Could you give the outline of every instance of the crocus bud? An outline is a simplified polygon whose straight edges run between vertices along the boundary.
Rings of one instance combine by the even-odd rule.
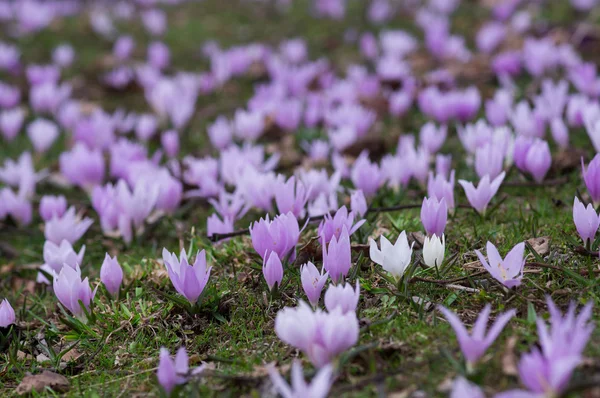
[[[0,327],[5,328],[15,323],[16,318],[14,310],[6,298],[0,304]]]
[[[588,191],[593,201],[595,206],[600,202],[600,154],[596,154],[595,156],[589,164],[587,170],[583,161],[583,158],[581,159],[583,178]]]
[[[172,158],[176,157],[179,151],[179,136],[176,130],[170,130],[165,132],[161,136],[161,144],[163,149],[168,157]]]
[[[59,274],[54,277],[53,287],[56,295],[61,304],[77,317],[84,317],[85,315],[79,303],[81,301],[86,309],[89,309],[90,304],[96,294],[96,289],[92,291],[89,284],[88,278],[81,280],[81,272],[79,266],[73,268],[68,266],[62,268]]]
[[[354,290],[349,283],[336,285],[330,285],[325,294],[324,302],[327,309],[330,312],[334,311],[336,308],[340,308],[342,313],[344,314],[348,312],[355,312],[357,307],[360,296],[360,285],[358,279]]]
[[[585,245],[587,246],[594,241],[595,235],[600,224],[600,218],[591,204],[588,204],[587,207],[575,196],[573,208],[573,219],[577,230]]]
[[[41,198],[39,209],[40,215],[44,221],[48,221],[54,216],[58,217],[62,217],[66,211],[67,207],[67,202],[65,197],[61,195],[59,196],[46,195]]]
[[[552,161],[550,150],[547,142],[543,140],[536,140],[529,149],[525,161],[527,170],[533,177],[536,182],[541,183],[550,168]]]
[[[424,198],[421,210],[421,220],[428,235],[436,235],[440,236],[443,234],[447,220],[448,209],[444,198],[438,201],[436,198]]]
[[[59,134],[58,128],[55,123],[40,117],[27,126],[27,133],[30,140],[31,141],[36,152],[41,153],[46,152],[51,146],[58,136]]]
[[[327,272],[323,273],[324,269],[322,269],[320,273],[312,262],[309,262],[301,267],[301,280],[304,291],[311,305],[315,308],[317,308],[323,287],[329,275]]]
[[[327,249],[324,241],[322,242],[323,248],[323,267],[329,274],[334,283],[337,283],[347,275],[352,264],[351,259],[351,248],[349,236],[346,226],[344,226],[338,240],[334,235],[329,243]]]
[[[102,282],[105,286],[107,290],[111,295],[115,296],[118,294],[123,278],[123,272],[121,267],[117,260],[116,256],[112,258],[107,254],[106,255],[100,270],[100,277]]]
[[[445,237],[443,233],[441,239],[435,234],[429,238],[429,236],[425,237],[423,248],[423,259],[425,263],[428,267],[440,267],[443,262],[445,254]]]
[[[263,262],[263,274],[268,286],[271,291],[274,289],[275,285],[280,286],[283,278],[283,267],[280,259],[276,252],[272,251],[269,255],[267,260]],[[266,252],[264,258],[267,258]]]
[[[366,200],[362,190],[355,190],[351,195],[351,210],[355,213],[362,217],[367,213],[368,208]]]

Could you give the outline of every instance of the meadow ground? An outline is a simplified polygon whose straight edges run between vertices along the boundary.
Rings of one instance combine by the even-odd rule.
[[[59,309],[52,290],[34,282],[38,267],[42,262],[43,222],[36,214],[31,225],[22,228],[7,221],[0,224],[0,297],[8,297],[18,315],[18,344],[14,343],[0,355],[0,396],[11,396],[25,375],[49,369],[66,376],[71,384],[66,396],[142,396],[159,394],[155,373],[159,348],[186,346],[192,364],[209,363],[203,376],[183,387],[184,396],[273,396],[265,365],[275,361],[284,373],[299,352],[279,340],[273,330],[276,312],[303,297],[297,264],[287,269],[279,297],[271,299],[265,291],[260,260],[246,234],[216,245],[206,237],[206,219],[213,209],[204,200],[187,200],[173,215],[160,218],[130,244],[104,236],[86,193],[78,189],[59,187],[46,180],[38,184],[36,200],[45,194],[62,194],[96,221],[80,242],[86,245],[85,272],[96,285],[105,251],[118,257],[126,276],[120,301],[113,301],[100,294],[95,301],[96,322],[87,325],[76,322]],[[519,357],[537,341],[535,316],[547,316],[546,295],[565,308],[568,302],[595,302],[594,323],[600,313],[598,258],[575,250],[581,244],[572,219],[573,196],[585,191],[578,158],[592,159],[594,153],[584,128],[570,130],[572,149],[560,153],[554,148],[553,166],[544,184],[534,184],[511,168],[485,219],[463,205],[450,217],[445,233],[448,264],[442,271],[419,270],[418,277],[409,278],[401,295],[389,287],[379,266],[372,262],[365,247],[369,238],[385,234],[394,237],[402,230],[415,234],[419,247],[420,203],[427,190],[416,183],[398,191],[382,188],[371,204],[372,208],[416,204],[412,209],[369,212],[366,223],[354,236],[352,280],[360,280],[361,296],[358,312],[361,327],[359,343],[340,358],[340,372],[331,396],[446,396],[451,380],[465,370],[453,330],[434,308],[436,304],[446,305],[470,325],[486,302],[491,304],[495,314],[513,307],[518,313],[483,359],[472,379],[493,393],[519,385],[515,367]],[[297,1],[285,15],[251,2],[206,0],[167,8],[169,28],[164,38],[172,53],[172,64],[186,71],[205,71],[210,67],[201,53],[201,44],[214,39],[223,47],[256,41],[275,46],[285,38],[302,37],[307,41],[312,59],[325,56],[337,71],[362,60],[355,43],[346,43],[347,32],[398,28],[419,34],[408,15],[399,15],[384,25],[371,26],[364,17],[363,6],[353,1],[345,21],[312,18],[305,1]],[[63,78],[74,81],[74,96],[112,111],[120,107],[140,112],[148,109],[142,90],[112,91],[98,83],[98,75],[109,66],[111,45],[91,31],[87,18],[72,17],[56,21],[47,30],[15,39],[25,61],[43,63],[57,44],[68,41],[76,50],[77,60]],[[206,126],[220,114],[230,114],[249,99],[258,78],[248,76],[231,80],[213,94],[200,96],[192,120],[181,136],[181,155],[215,155],[206,135]],[[172,299],[176,294],[160,260],[163,246],[172,251],[205,249],[213,270],[200,313],[190,315]],[[484,274],[474,251],[493,241],[502,254],[527,239],[528,264],[521,287],[507,292]],[[595,329],[585,353],[587,360],[573,375],[570,396],[598,396],[600,381],[600,328]],[[399,120],[386,115],[371,143],[382,153],[393,150],[401,133],[418,131],[426,118],[415,108]],[[561,2],[550,2],[537,15],[540,31],[571,35],[578,17]],[[486,10],[465,0],[454,16],[455,28],[472,43],[474,28]],[[318,129],[300,129],[277,171],[289,175],[302,158],[299,142],[323,135]],[[464,159],[454,125],[441,152],[457,154],[453,157],[459,178],[473,180],[475,173]],[[458,73],[463,82],[476,84],[484,94],[499,86],[494,76],[471,63]],[[310,224],[300,238],[299,258],[319,260],[320,247],[315,244],[316,225]],[[36,169],[57,170],[57,156],[69,143],[65,137],[47,153],[35,156]],[[0,145],[0,162],[16,157],[31,144],[23,133],[13,143]],[[134,37],[141,52],[149,40],[138,21],[117,26]],[[265,214],[253,209],[236,226],[242,229]],[[595,58],[600,42],[591,40],[582,51],[582,57]],[[516,81],[521,92],[538,83],[528,78]],[[461,187],[456,187],[456,203],[468,205]],[[264,139],[270,152],[281,147],[279,140]],[[152,152],[160,143],[150,142]]]

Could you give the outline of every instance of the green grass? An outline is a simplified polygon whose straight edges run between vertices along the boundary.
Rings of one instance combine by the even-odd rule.
[[[67,376],[72,386],[67,396],[101,397],[159,394],[154,374],[161,345],[173,352],[180,346],[186,346],[193,365],[205,361],[211,365],[204,377],[184,387],[185,396],[262,396],[270,389],[264,366],[269,362],[287,365],[300,353],[278,340],[273,329],[276,311],[303,298],[298,268],[287,268],[280,298],[269,300],[260,271],[260,259],[245,236],[214,246],[205,237],[206,218],[212,210],[206,203],[189,202],[173,217],[163,218],[130,245],[104,237],[85,192],[57,188],[45,182],[38,185],[38,195],[63,193],[96,221],[79,243],[87,246],[83,271],[95,284],[105,251],[117,256],[126,273],[125,290],[118,301],[111,301],[99,290],[95,306],[96,323],[87,326],[75,323],[59,309],[52,290],[31,283],[36,274],[34,266],[42,263],[43,225],[39,218],[25,229],[2,223],[0,239],[17,252],[15,257],[0,257],[0,297],[8,297],[18,313],[19,333],[8,350],[0,355],[0,396],[11,396],[24,375],[50,369]],[[573,249],[580,242],[572,221],[572,200],[577,191],[584,191],[579,170],[555,172],[549,179],[567,177],[566,183],[550,186],[503,187],[490,207],[498,206],[485,220],[470,210],[458,209],[446,227],[446,256],[455,260],[442,276],[429,271],[420,276],[431,279],[449,279],[473,273],[464,266],[477,260],[473,250],[482,250],[489,239],[504,256],[516,243],[530,238],[550,237],[549,252],[537,260],[564,270],[532,267],[518,290],[507,293],[488,277],[470,279],[465,285],[479,292],[450,289],[442,285],[417,281],[408,285],[408,296],[423,299],[423,305],[416,305],[397,295],[381,275],[382,271],[365,256],[355,252],[353,271],[362,283],[359,315],[361,331],[358,345],[346,355],[332,395],[365,397],[422,390],[429,396],[444,396],[443,388],[462,368],[462,358],[452,330],[433,308],[433,304],[446,304],[470,324],[485,303],[491,303],[495,312],[515,307],[517,315],[488,352],[473,379],[493,392],[519,386],[516,377],[503,374],[504,351],[509,336],[516,336],[516,357],[528,350],[537,338],[531,311],[546,317],[545,295],[549,295],[564,308],[570,299],[582,303],[591,300],[599,308],[597,259],[576,254]],[[216,39],[224,47],[257,41],[276,46],[284,38],[303,37],[308,41],[312,58],[325,56],[342,72],[348,63],[361,61],[354,45],[344,44],[343,34],[350,26],[361,31],[376,29],[365,22],[355,1],[345,22],[318,20],[308,15],[306,1],[296,2],[290,15],[280,16],[254,5],[212,0],[169,10],[169,30],[165,38],[172,51],[173,65],[184,70],[203,71],[208,65],[199,54],[203,42]],[[82,79],[85,97],[109,110],[122,106],[135,111],[149,111],[141,92],[108,93],[96,82],[111,44],[93,35],[84,18],[72,18],[53,25],[51,29],[17,41],[27,62],[47,62],[52,47],[66,41],[76,47],[78,59],[66,76]],[[213,271],[201,312],[192,316],[168,298],[176,294],[162,266],[157,261],[164,246],[172,252],[183,248],[206,249]],[[252,78],[242,78],[228,83],[221,91],[199,99],[197,113],[183,137],[182,154],[203,155],[216,152],[209,148],[205,128],[220,112],[230,115],[252,95]],[[382,232],[394,240],[401,228],[413,233],[422,230],[418,209],[369,215],[367,224],[353,237],[356,244],[365,244]],[[419,202],[426,191],[416,184],[400,192],[385,190],[374,200],[375,207]],[[393,144],[399,131],[418,131],[424,117],[415,111],[401,120],[386,120],[382,138]],[[136,57],[143,57],[147,39],[138,21],[118,26],[121,32],[132,34],[137,40]],[[0,160],[15,158],[31,144],[23,133],[13,144],[0,146]],[[37,168],[57,169],[57,156],[67,143],[62,141],[49,153],[35,159]],[[458,12],[456,27],[467,34],[475,16],[467,4]],[[586,149],[588,158],[593,155],[584,130],[571,131],[573,145]],[[596,362],[600,356],[600,330],[595,331],[585,354]],[[574,385],[598,374],[594,366],[580,367],[573,378]],[[454,154],[455,163],[464,155],[454,133],[443,150]],[[405,28],[418,33],[403,14],[386,26]],[[559,8],[548,7],[543,15],[564,25]],[[456,173],[461,178],[474,179],[474,171],[462,163]],[[300,248],[315,234],[312,224],[301,237]],[[468,203],[458,184],[455,192],[457,204]],[[237,225],[242,228],[262,214],[254,212]],[[505,181],[523,180],[513,169]],[[323,132],[301,131],[300,136],[313,136]],[[70,350],[75,359],[68,361],[63,358]],[[42,353],[49,361],[35,360]],[[412,259],[421,257],[417,249]]]

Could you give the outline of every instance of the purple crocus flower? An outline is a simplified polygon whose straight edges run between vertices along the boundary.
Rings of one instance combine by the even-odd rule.
[[[357,343],[359,332],[358,320],[354,311],[342,313],[341,308],[337,308],[333,311],[328,313],[319,310],[313,311],[308,304],[301,301],[297,308],[286,307],[278,312],[275,321],[275,332],[280,339],[305,353],[308,358],[315,367],[322,368],[330,363],[339,355]]]
[[[275,251],[271,251],[268,256],[266,254],[262,269],[263,271],[263,275],[268,286],[272,292],[275,286],[279,287],[283,278],[283,267],[281,261],[279,257]]]
[[[524,256],[525,243],[522,242],[513,247],[503,260],[495,246],[491,242],[487,242],[486,248],[489,262],[487,262],[481,252],[477,250],[475,251],[482,264],[495,279],[508,288],[519,286],[523,275],[523,268],[526,262]]]
[[[30,85],[33,86],[46,83],[56,83],[60,78],[60,69],[54,65],[37,65],[33,64],[28,66],[26,70],[26,75]]]
[[[155,68],[160,70],[165,68],[169,65],[170,61],[170,52],[169,47],[165,44],[161,42],[156,41],[149,44],[147,52],[148,63]]]
[[[224,216],[222,220],[217,214],[213,214],[207,218],[207,236],[210,237],[216,234],[225,234],[230,233],[234,231],[234,222],[232,218]],[[226,241],[227,239],[222,240]]]
[[[352,192],[350,200],[351,200],[351,206],[352,212],[355,212],[358,216],[362,217],[366,214],[368,210],[368,206],[364,195],[361,189],[356,191]]]
[[[594,241],[596,233],[600,225],[600,217],[596,212],[592,204],[588,204],[587,207],[576,197],[574,198],[573,213],[573,219],[578,233],[582,239],[586,247],[590,245]]]
[[[308,262],[301,267],[301,281],[303,289],[311,305],[316,308],[318,305],[322,290],[326,282],[329,275],[328,272],[324,272],[323,268],[320,273],[312,262]]]
[[[532,351],[522,356],[518,366],[519,374],[522,383],[528,390],[512,390],[497,395],[498,398],[516,398],[525,397],[529,398],[561,396],[565,392],[574,369],[583,361],[582,354],[591,336],[595,324],[589,320],[592,316],[592,302],[590,302],[576,315],[574,302],[571,303],[567,312],[564,316],[548,296],[551,326],[549,331],[543,319],[537,318],[537,325],[540,348],[534,347]]]
[[[583,178],[585,182],[586,187],[591,198],[596,207],[600,202],[600,154],[596,154],[592,160],[588,165],[587,171],[582,157],[581,161]]]
[[[77,143],[71,151],[63,152],[59,158],[59,165],[61,173],[72,183],[83,188],[88,188],[102,183],[105,172],[105,165],[104,158],[100,150],[91,150],[81,143]]]
[[[0,131],[5,139],[8,141],[12,141],[17,135],[21,129],[25,118],[25,111],[21,108],[12,108],[14,109],[0,111]]]
[[[463,188],[469,202],[473,208],[484,216],[487,206],[493,197],[497,192],[505,176],[504,170],[500,175],[490,182],[489,176],[487,175],[482,178],[477,188],[474,187],[473,183],[463,180],[459,180],[458,182]]]
[[[85,308],[89,310],[89,306],[95,295],[97,288],[92,291],[87,277],[82,280],[80,268],[77,264],[75,268],[68,266],[61,269],[60,273],[54,276],[53,289],[58,299],[62,304],[66,308],[77,317],[82,318],[86,316],[81,306],[80,301]]]
[[[31,141],[36,152],[41,153],[46,152],[58,137],[59,133],[57,125],[49,120],[41,118],[38,118],[27,126],[27,133],[30,140]]]
[[[494,51],[502,42],[506,36],[507,29],[505,25],[499,22],[489,22],[484,24],[481,29],[477,32],[476,39],[476,44],[479,50],[484,53],[488,54]]]
[[[485,398],[485,395],[481,389],[476,385],[470,382],[461,375],[454,380],[450,394],[449,398]]]
[[[158,122],[157,118],[153,115],[149,114],[143,114],[138,117],[137,122],[135,128],[135,133],[137,138],[141,141],[145,142],[152,138],[156,132],[158,127]]]
[[[296,180],[296,176],[291,176],[286,182],[278,181],[275,188],[275,200],[278,211],[282,214],[290,212],[297,218],[304,218],[306,211],[306,205],[308,201],[310,193],[310,188],[307,188],[301,180]]]
[[[450,212],[454,210],[455,205],[454,198],[455,172],[453,169],[450,174],[449,180],[446,180],[445,176],[439,173],[434,176],[433,172],[429,172],[429,176],[427,186],[427,192],[429,197],[438,201],[444,200]]]
[[[481,312],[473,327],[471,333],[468,332],[464,325],[454,312],[440,305],[438,308],[443,314],[454,330],[460,347],[467,362],[467,366],[471,369],[496,339],[509,321],[516,313],[514,309],[506,312],[499,315],[494,323],[486,335],[486,328],[491,310],[490,304],[487,304]]]
[[[433,122],[429,122],[423,125],[419,133],[419,139],[420,145],[426,149],[430,154],[434,154],[438,152],[441,148],[446,138],[447,134],[447,127],[443,124],[438,129]]]
[[[533,144],[535,139],[532,137],[525,136],[520,134],[515,140],[514,144],[513,155],[513,160],[518,169],[523,172],[527,172],[527,155],[529,150]]]
[[[325,240],[326,243],[330,242],[332,238],[339,238],[344,227],[350,236],[367,221],[364,219],[354,223],[355,216],[353,211],[348,213],[346,206],[343,206],[338,209],[333,217],[329,214],[325,214],[323,221],[319,225],[317,233],[320,238]]]
[[[550,128],[551,134],[554,140],[561,149],[566,149],[569,145],[569,131],[562,117],[554,117],[550,122]]]
[[[475,154],[475,168],[477,175],[481,178],[487,175],[492,179],[496,178],[502,171],[504,162],[504,153],[500,150],[496,144],[492,142],[489,142],[477,148]]]
[[[170,356],[169,351],[162,346],[160,350],[159,362],[157,370],[157,378],[159,383],[166,393],[168,397],[176,385],[184,384],[187,381],[188,377],[200,374],[205,369],[206,365],[205,363],[200,366],[190,370],[189,367],[189,359],[185,347],[181,346],[178,350],[174,360]]]
[[[450,171],[452,163],[452,155],[447,155],[437,154],[435,158],[435,170],[436,174],[440,175],[447,179],[450,174]]]
[[[324,240],[322,243],[323,247],[323,267],[329,274],[333,282],[337,283],[347,275],[352,265],[351,258],[351,248],[349,235],[346,226],[343,226],[339,238],[334,237],[333,235],[327,247]]]
[[[28,191],[22,188],[27,185],[20,186],[19,192],[15,193],[11,188],[7,187],[0,189],[0,219],[2,219],[9,215],[18,223],[22,225],[28,225],[32,220],[33,210],[32,205],[28,198]]]
[[[164,263],[174,287],[182,295],[193,305],[197,302],[208,281],[212,267],[207,268],[206,255],[204,250],[198,252],[193,266],[189,264],[186,252],[183,248],[178,259],[175,253],[171,253],[164,247],[162,254]]]
[[[57,196],[49,195],[44,195],[40,201],[39,209],[40,215],[44,221],[48,221],[54,216],[61,218],[67,210],[67,202],[65,197],[61,195]]]
[[[68,44],[61,44],[54,49],[52,55],[52,60],[54,64],[58,66],[63,68],[67,68],[72,65],[75,58],[75,52],[72,46]]]
[[[442,236],[444,232],[447,220],[448,208],[444,198],[438,199],[434,197],[430,198],[424,198],[421,209],[421,220],[425,230],[428,235],[433,235]]]
[[[279,258],[289,259],[289,261],[294,261],[296,254],[296,246],[299,239],[300,231],[297,219],[290,211],[289,213],[279,215],[270,222],[268,214],[265,219],[261,218],[258,222],[253,223],[249,228],[253,246],[256,251],[264,260],[268,259],[270,253],[274,251],[278,254]]]
[[[135,42],[131,36],[120,36],[115,42],[113,46],[113,51],[112,49],[113,54],[117,59],[122,61],[128,59],[131,55],[135,47]]]
[[[50,241],[44,242],[43,251],[44,264],[39,268],[51,275],[59,273],[64,266],[75,268],[83,263],[83,259],[86,247],[83,245],[78,253],[74,251],[72,245],[64,239],[59,246]],[[42,283],[51,284],[42,273],[38,273],[37,282]]]
[[[176,157],[179,151],[179,136],[176,130],[170,130],[165,132],[161,136],[161,145],[168,157],[172,158]]]
[[[325,306],[328,312],[332,312],[337,308],[341,308],[342,313],[352,312],[356,312],[357,307],[360,296],[360,285],[358,280],[357,280],[355,289],[348,283],[336,285],[330,285],[327,290],[324,298]]]
[[[21,95],[19,89],[10,85],[4,83],[0,81],[0,108],[12,108],[18,105],[21,99]]]
[[[11,325],[15,323],[16,317],[14,310],[7,299],[5,299],[0,302],[0,328],[6,328]]]
[[[79,240],[91,225],[94,221],[89,218],[82,219],[76,215],[74,207],[70,207],[61,217],[54,215],[50,220],[46,222],[44,233],[46,239],[56,244],[60,244],[64,240],[65,240],[72,244]]]
[[[362,190],[366,197],[370,197],[375,195],[383,182],[382,174],[380,168],[374,163],[370,162],[367,151],[363,151],[356,160],[351,171],[351,179],[355,187]]]
[[[333,383],[334,378],[333,373],[333,368],[330,364],[321,368],[314,377],[311,383],[307,384],[304,378],[301,362],[298,360],[294,360],[292,365],[291,376],[291,385],[288,385],[278,372],[273,365],[268,367],[269,376],[273,385],[279,394],[284,398],[310,397],[313,398],[326,398]]]
[[[109,293],[113,296],[117,296],[123,280],[123,271],[120,265],[117,260],[116,256],[111,258],[106,252],[105,258],[101,267],[100,272],[100,278]]]

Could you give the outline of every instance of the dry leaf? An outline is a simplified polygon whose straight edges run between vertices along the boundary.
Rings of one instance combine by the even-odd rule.
[[[550,238],[548,237],[540,237],[538,238],[532,238],[527,240],[527,241],[538,255],[542,257],[548,254],[549,252],[549,246]]]
[[[83,355],[77,351],[74,348],[63,355],[61,359],[65,362],[74,361],[76,361]]]
[[[511,336],[507,341],[505,349],[502,356],[502,370],[505,375],[515,376],[518,375],[517,360],[515,354],[515,348],[517,341],[517,336]]]
[[[16,393],[20,395],[28,394],[34,392],[43,392],[47,387],[59,393],[68,391],[69,387],[69,382],[67,378],[61,375],[48,371],[44,371],[42,374],[25,376],[16,389]]]

